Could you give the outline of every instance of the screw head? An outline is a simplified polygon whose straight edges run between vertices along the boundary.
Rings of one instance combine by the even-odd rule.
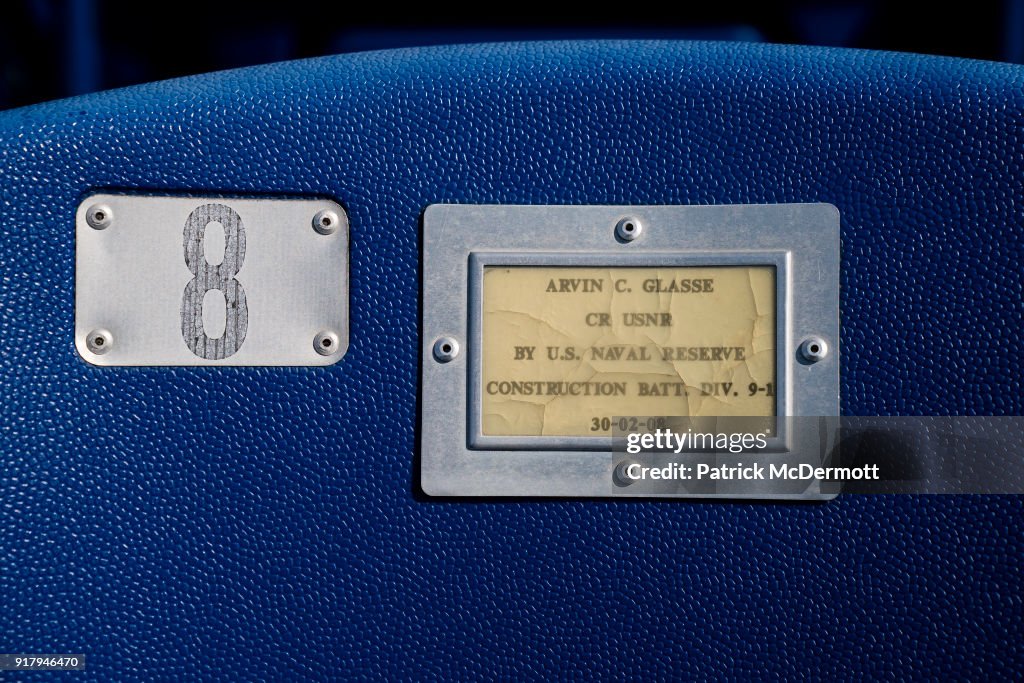
[[[433,356],[438,362],[445,363],[452,361],[458,356],[460,349],[459,343],[452,337],[445,336],[436,340],[433,346]]]
[[[808,363],[816,363],[826,358],[828,354],[829,350],[828,344],[821,337],[813,336],[804,340],[799,347],[799,352],[801,359]]]
[[[113,345],[113,338],[110,332],[104,329],[96,329],[89,332],[86,338],[86,346],[91,353],[98,355],[102,355],[110,351]]]
[[[104,204],[98,204],[88,207],[86,214],[86,221],[89,226],[97,230],[104,230],[112,224],[113,215],[109,206]]]
[[[340,349],[340,341],[338,335],[333,332],[324,330],[317,334],[314,339],[313,346],[317,353],[323,356],[330,356],[336,354]]]
[[[624,242],[630,242],[638,238],[642,234],[643,227],[640,221],[632,217],[624,217],[615,225],[615,236],[617,240]]]
[[[613,481],[616,486],[623,488],[633,484],[634,480],[628,476],[627,472],[631,465],[635,464],[635,461],[629,460],[624,460],[617,463],[613,471]]]
[[[340,225],[340,219],[338,215],[335,211],[325,209],[316,213],[312,221],[312,225],[315,231],[322,235],[330,235],[337,231]]]

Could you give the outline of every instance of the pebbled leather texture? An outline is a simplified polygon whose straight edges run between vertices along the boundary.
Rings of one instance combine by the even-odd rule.
[[[842,402],[844,414],[1020,414],[1022,408],[1024,67],[898,54],[763,45],[632,42],[469,45],[362,54],[231,71],[115,91],[0,113],[0,390],[0,652],[85,652],[89,667],[75,681],[516,678],[1018,678],[1024,668],[1021,500],[1010,496],[845,496],[825,505],[603,501],[463,501],[426,498],[417,488],[418,236],[421,211],[433,202],[639,204],[831,202],[842,211]],[[98,369],[81,362],[74,349],[74,209],[85,194],[98,189],[184,193],[325,195],[343,202],[351,219],[351,347],[341,363],[325,369]]]

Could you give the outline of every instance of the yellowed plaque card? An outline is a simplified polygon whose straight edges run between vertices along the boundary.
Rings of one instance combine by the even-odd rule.
[[[775,416],[776,332],[775,267],[769,266],[661,267],[489,267],[484,268],[481,385],[482,433],[488,436],[603,436],[611,433],[611,417],[623,416]]]

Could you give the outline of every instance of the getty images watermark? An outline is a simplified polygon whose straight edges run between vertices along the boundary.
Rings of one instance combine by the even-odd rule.
[[[729,417],[725,418],[619,417],[613,419],[612,493],[627,495],[650,494],[779,495],[798,496],[810,493],[827,496],[840,493],[1024,493],[1024,417]]]
[[[780,479],[809,481],[820,480],[879,480],[879,464],[866,464],[855,467],[825,467],[806,462],[795,464],[780,462],[754,462],[737,464],[700,462],[693,464],[675,462],[659,466],[645,466],[638,462],[630,462],[621,468],[621,474],[631,481],[651,480],[742,480],[759,481]],[[766,430],[756,433],[696,431],[690,425],[684,433],[676,432],[669,428],[658,428],[653,433],[631,432],[626,435],[626,452],[635,455],[645,452],[670,452],[675,455],[685,452],[705,452],[712,451],[733,454],[767,452],[770,435]]]

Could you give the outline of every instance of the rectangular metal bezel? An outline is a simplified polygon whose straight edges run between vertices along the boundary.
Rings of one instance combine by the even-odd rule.
[[[612,437],[500,437],[481,434],[479,383],[480,375],[482,272],[489,265],[598,266],[674,266],[773,265],[776,269],[776,345],[777,411],[780,433],[766,456],[778,463],[804,463],[801,453],[821,445],[790,429],[790,416],[835,416],[839,414],[839,211],[830,204],[695,206],[516,206],[439,204],[428,207],[423,217],[423,294],[420,487],[431,496],[570,496],[603,497],[612,495]],[[801,494],[776,492],[769,482],[742,494],[666,494],[693,497],[829,499],[813,485]],[[810,366],[796,358],[800,341],[812,334],[825,340],[831,351],[825,359]],[[434,342],[443,337],[454,339],[462,350],[450,362],[440,363],[433,356]],[[640,238],[627,242],[615,239],[615,225],[627,216],[643,227]]]

